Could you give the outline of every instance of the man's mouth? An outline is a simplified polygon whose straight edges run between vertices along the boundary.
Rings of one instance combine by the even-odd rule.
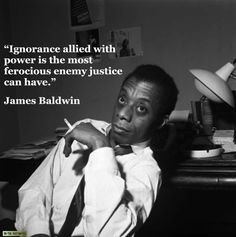
[[[127,133],[130,131],[128,129],[122,126],[115,124],[113,124],[113,130],[118,133]]]

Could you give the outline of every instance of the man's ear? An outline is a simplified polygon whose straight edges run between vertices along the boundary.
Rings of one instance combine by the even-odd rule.
[[[158,129],[161,129],[164,125],[168,123],[169,119],[169,115],[167,114],[166,114],[163,119],[163,121],[161,125],[159,125]]]

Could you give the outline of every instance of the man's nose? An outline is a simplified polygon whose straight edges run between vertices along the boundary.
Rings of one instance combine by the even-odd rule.
[[[124,106],[123,108],[118,111],[118,115],[121,120],[123,120],[123,119],[129,122],[133,119],[132,118],[133,112],[131,107],[129,106]]]

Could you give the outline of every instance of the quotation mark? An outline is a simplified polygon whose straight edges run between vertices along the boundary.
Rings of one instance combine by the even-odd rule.
[[[56,82],[56,78],[51,78],[51,82]],[[48,82],[48,86],[51,86],[50,82],[49,84]]]
[[[4,49],[8,49],[9,47],[9,45],[4,45]]]

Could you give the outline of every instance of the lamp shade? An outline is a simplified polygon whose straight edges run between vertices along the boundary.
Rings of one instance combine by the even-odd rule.
[[[233,94],[227,83],[227,81],[230,75],[234,69],[235,67],[232,63],[227,63],[215,73],[210,72],[210,71],[199,69],[191,69],[190,71],[195,77],[195,85],[198,91],[214,102],[224,102],[231,106],[232,107],[234,107],[234,99]]]

